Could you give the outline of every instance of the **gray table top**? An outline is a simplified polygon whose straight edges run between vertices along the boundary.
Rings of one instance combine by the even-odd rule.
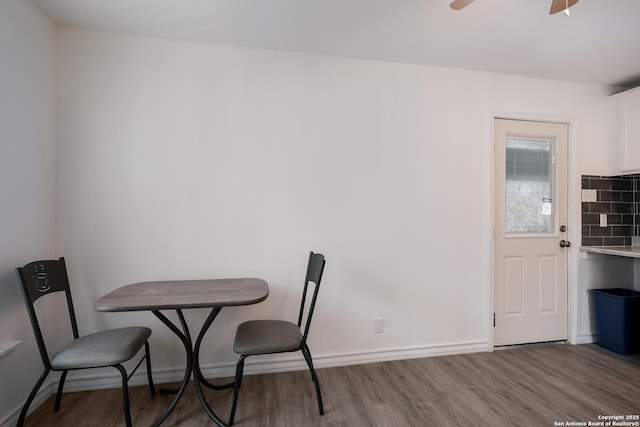
[[[232,306],[255,304],[266,299],[269,292],[268,285],[264,280],[255,278],[235,278],[227,279],[184,280],[168,281],[153,281],[130,284],[117,289],[97,300],[94,305],[97,311],[108,312],[179,309]]]

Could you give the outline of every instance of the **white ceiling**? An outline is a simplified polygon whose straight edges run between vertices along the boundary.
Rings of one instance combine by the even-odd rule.
[[[458,13],[449,8],[450,0],[33,0],[36,5],[59,24],[91,29],[320,54],[488,71],[549,79],[628,87],[640,84],[640,0],[582,0],[572,8],[570,18],[561,13],[552,16],[548,14],[551,0],[478,0]]]

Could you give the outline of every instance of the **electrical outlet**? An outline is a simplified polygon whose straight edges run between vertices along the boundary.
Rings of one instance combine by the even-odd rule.
[[[600,214],[600,227],[603,228],[607,227],[607,214]]]
[[[383,333],[384,331],[384,318],[374,318],[374,333]]]

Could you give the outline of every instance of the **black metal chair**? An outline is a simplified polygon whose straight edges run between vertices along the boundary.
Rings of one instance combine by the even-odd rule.
[[[230,417],[229,426],[233,424],[237,403],[238,393],[241,385],[245,359],[249,356],[256,355],[301,351],[309,367],[316,390],[320,415],[324,414],[321,392],[317,376],[313,366],[311,353],[307,344],[307,339],[325,264],[324,254],[310,252],[301,305],[297,324],[292,322],[277,320],[255,320],[242,323],[237,328],[233,349],[240,357],[237,363],[232,407]],[[305,310],[306,300],[310,282],[315,284],[309,307]],[[304,323],[304,331],[301,330],[306,313],[306,319]]]
[[[152,377],[148,339],[151,334],[151,329],[144,327],[129,327],[107,330],[80,337],[78,331],[64,258],[57,260],[36,261],[16,269],[32,326],[44,366],[44,371],[28,397],[21,411],[17,426],[22,427],[29,407],[50,371],[62,371],[53,410],[59,410],[65,379],[69,370],[86,369],[112,366],[120,371],[122,378],[124,412],[127,427],[131,425],[128,390],[128,380],[145,359],[151,396],[156,396]],[[42,296],[56,292],[65,292],[74,340],[67,344],[51,358],[49,357],[34,305]],[[135,356],[144,345],[145,353],[129,376],[122,364]]]

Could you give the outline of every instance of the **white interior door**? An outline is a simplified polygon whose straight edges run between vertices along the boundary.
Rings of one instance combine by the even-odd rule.
[[[563,340],[568,339],[568,284],[567,173],[568,124],[500,119],[496,119],[494,123],[495,162],[495,207],[494,272],[494,346]]]

